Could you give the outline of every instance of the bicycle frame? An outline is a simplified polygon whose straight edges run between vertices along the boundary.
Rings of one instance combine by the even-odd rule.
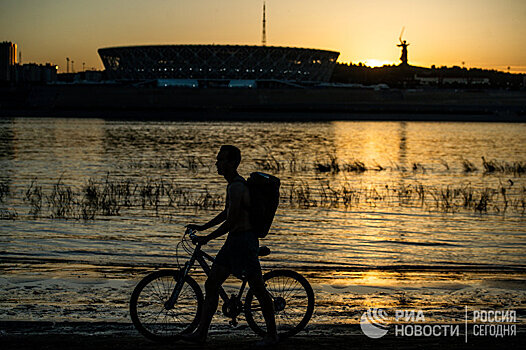
[[[195,263],[197,261],[207,276],[209,275],[211,269],[206,260],[213,262],[214,258],[205,252],[201,250],[201,244],[197,244],[191,257],[180,270],[181,276],[174,289],[169,299],[165,304],[166,309],[172,309],[177,301],[177,300],[184,284],[185,278],[188,274]],[[219,290],[219,295],[226,304],[230,299],[227,294],[222,285]],[[239,301],[240,300],[245,288],[247,283],[247,279],[241,279],[242,283],[241,287],[238,294],[236,297]]]
[[[130,299],[130,313],[134,326],[149,339],[160,341],[171,339],[179,339],[180,335],[195,329],[203,313],[203,290],[191,275],[191,271],[195,264],[199,264],[207,276],[210,276],[210,262],[214,262],[214,258],[202,250],[200,241],[191,229],[187,229],[181,241],[182,247],[190,256],[188,260],[176,270],[163,270],[150,273],[137,284]],[[293,336],[305,327],[313,314],[315,300],[312,288],[306,278],[293,270],[279,269],[267,272],[262,277],[266,292],[271,298],[275,315],[279,317],[279,335],[285,337]],[[262,325],[263,307],[251,289],[245,292],[249,279],[245,276],[235,276],[242,282],[238,292],[234,291],[229,297],[223,286],[219,286],[218,293],[223,301],[222,312],[229,320],[230,327],[236,328],[238,324],[238,317],[243,313],[250,328],[259,335],[266,336],[266,331]],[[262,257],[270,254],[270,249],[264,246],[259,248],[258,256]],[[192,239],[193,247],[188,244],[187,234]],[[175,320],[173,329],[167,326]],[[305,305],[300,301],[307,301]],[[180,314],[184,319],[179,319]]]

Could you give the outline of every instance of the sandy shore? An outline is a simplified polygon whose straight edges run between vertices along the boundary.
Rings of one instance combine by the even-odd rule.
[[[79,323],[67,322],[63,323],[41,322],[0,322],[0,341],[3,349],[164,349],[226,349],[237,348],[242,349],[253,348],[258,338],[247,329],[213,329],[208,342],[203,346],[177,342],[169,344],[157,344],[149,341],[138,334],[131,324],[117,323]],[[412,349],[437,349],[450,348],[467,349],[520,348],[520,344],[526,340],[526,333],[522,332],[520,325],[516,336],[509,336],[501,338],[485,337],[471,337],[466,344],[463,335],[455,337],[397,337],[393,334],[389,334],[379,339],[370,339],[361,332],[359,325],[320,325],[311,328],[309,332],[303,332],[292,338],[285,340],[275,348],[284,349],[377,349],[389,348]]]

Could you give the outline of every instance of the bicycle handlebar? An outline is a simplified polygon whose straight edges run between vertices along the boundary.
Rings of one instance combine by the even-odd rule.
[[[192,243],[196,244],[195,240],[197,237],[197,235],[195,234],[197,231],[190,228],[187,228],[185,232],[186,235],[187,233],[192,241]]]

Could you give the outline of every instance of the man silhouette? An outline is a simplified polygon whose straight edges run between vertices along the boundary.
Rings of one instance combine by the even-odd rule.
[[[269,345],[276,344],[278,340],[275,321],[273,301],[265,287],[258,257],[259,242],[257,236],[252,229],[249,217],[250,195],[245,179],[238,174],[237,169],[241,160],[241,153],[237,147],[230,145],[222,145],[218,154],[216,164],[218,174],[223,176],[228,183],[225,209],[214,218],[204,225],[191,224],[186,227],[199,231],[202,231],[221,224],[217,229],[205,236],[200,236],[195,239],[197,243],[205,244],[209,241],[228,233],[227,239],[217,255],[205,284],[205,301],[199,324],[196,330],[191,334],[184,336],[183,339],[200,343],[205,342],[210,324],[218,305],[219,289],[230,274],[240,277],[245,275],[251,289],[259,301],[261,306],[267,329],[266,337],[257,345]]]

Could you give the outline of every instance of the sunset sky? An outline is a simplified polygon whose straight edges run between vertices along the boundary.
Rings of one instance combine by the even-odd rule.
[[[526,72],[526,0],[370,0],[366,1],[344,0],[267,0],[267,45],[317,48],[340,51],[340,62],[364,62],[370,65],[399,64],[400,49],[396,47],[401,30],[405,27],[404,37],[409,43],[409,64],[423,66],[460,65],[505,70],[510,66],[512,72]],[[75,62],[75,71],[81,70],[83,61],[87,68],[103,69],[97,50],[101,47],[153,44],[240,44],[259,45],[261,41],[262,0],[4,0],[0,0],[0,41],[11,41],[17,44],[24,63],[34,62],[39,63],[51,62],[59,66],[60,71],[65,71],[66,56]]]

